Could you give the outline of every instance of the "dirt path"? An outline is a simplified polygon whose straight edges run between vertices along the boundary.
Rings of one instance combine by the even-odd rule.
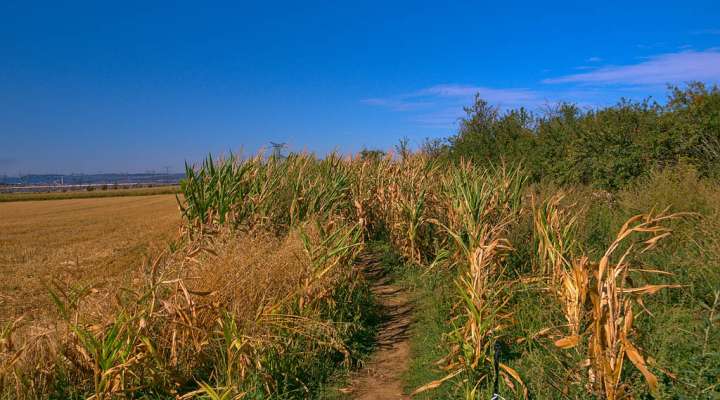
[[[363,400],[410,399],[403,392],[402,374],[407,370],[409,359],[410,346],[409,341],[409,327],[411,322],[412,308],[408,294],[399,286],[392,284],[379,260],[371,258],[363,261],[366,266],[364,271],[367,278],[371,283],[373,292],[376,296],[384,318],[380,327],[377,339],[377,349],[364,368],[356,373],[351,380],[351,389],[354,399]]]

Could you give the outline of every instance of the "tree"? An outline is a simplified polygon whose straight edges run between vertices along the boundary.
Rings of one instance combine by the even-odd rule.
[[[367,149],[365,148],[361,150],[359,154],[361,159],[364,160],[373,161],[377,161],[381,159],[387,155],[384,151],[377,149]]]
[[[671,87],[667,103],[663,105],[649,99],[637,102],[622,99],[613,106],[584,110],[571,103],[561,103],[538,116],[522,108],[502,112],[476,95],[472,106],[463,108],[466,115],[462,119],[457,133],[446,141],[426,142],[423,151],[446,154],[451,159],[467,159],[479,163],[522,163],[530,173],[533,180],[549,179],[561,184],[585,184],[608,190],[616,190],[653,169],[676,164],[682,161],[692,164],[702,176],[720,177],[720,89],[716,86],[709,88],[701,83],[690,83],[685,88]]]

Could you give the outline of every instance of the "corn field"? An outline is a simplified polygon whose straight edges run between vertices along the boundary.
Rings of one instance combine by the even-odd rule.
[[[673,374],[644,351],[638,317],[650,318],[653,311],[646,297],[683,289],[666,270],[640,265],[635,261],[667,240],[672,232],[668,225],[693,215],[649,210],[626,221],[600,256],[591,254],[579,243],[578,218],[585,210],[569,201],[563,191],[537,198],[521,166],[480,167],[466,162],[447,165],[419,152],[401,157],[372,158],[292,154],[287,157],[209,157],[200,165],[187,165],[178,205],[184,219],[176,245],[142,265],[143,278],[136,286],[123,289],[110,304],[98,304],[90,294],[96,289],[56,281],[47,287],[60,316],[51,326],[31,327],[21,319],[0,329],[0,398],[130,398],[225,399],[310,398],[335,370],[356,368],[360,358],[357,337],[372,336],[372,295],[355,263],[371,241],[383,240],[409,265],[422,271],[426,280],[451,275],[454,293],[443,344],[444,357],[435,364],[442,376],[413,389],[415,395],[432,396],[440,389],[464,399],[490,398],[494,379],[500,382],[505,398],[532,397],[531,371],[501,356],[498,343],[536,346],[562,363],[565,382],[558,382],[558,398],[632,398],[643,392],[658,395],[660,374],[671,381]],[[560,322],[521,338],[518,295],[531,286],[556,313]],[[517,256],[519,247],[530,249],[529,269],[514,268],[509,260]],[[524,242],[515,240],[523,223],[531,232]],[[717,317],[711,317],[706,342],[715,335]],[[573,386],[573,392],[563,390],[562,385]],[[654,284],[655,274],[664,279]]]

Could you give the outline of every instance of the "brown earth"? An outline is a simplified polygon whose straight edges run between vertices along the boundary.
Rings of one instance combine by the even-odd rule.
[[[178,231],[180,216],[174,194],[136,197],[121,197],[0,203],[0,304],[0,323],[24,315],[30,319],[53,313],[54,309],[46,285],[54,280],[74,285],[94,285],[100,287],[116,287],[125,283],[142,264],[143,258],[167,247]]]
[[[97,189],[89,191],[87,190],[74,190],[63,192],[54,191],[50,192],[20,192],[0,193],[0,202],[32,201],[43,200],[77,199],[86,198],[98,198],[132,196],[144,196],[180,193],[180,187],[176,185],[170,185],[168,186],[162,186],[139,188]]]
[[[352,393],[352,397],[359,400],[409,399],[410,397],[404,394],[402,376],[407,369],[410,355],[409,328],[412,321],[412,307],[408,295],[400,286],[393,284],[391,278],[387,276],[383,267],[378,260],[366,260],[365,274],[372,285],[372,290],[375,295],[380,306],[384,319],[380,327],[377,339],[377,350],[363,368],[352,377],[348,392]]]

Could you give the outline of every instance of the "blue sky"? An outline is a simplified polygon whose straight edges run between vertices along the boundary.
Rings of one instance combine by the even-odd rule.
[[[695,80],[720,82],[720,1],[648,2],[374,2],[150,2],[39,2],[0,1],[0,174],[95,172],[140,172],[148,170],[180,169],[184,160],[198,161],[204,154],[243,149],[248,154],[272,142],[288,142],[293,150],[352,152],[367,147],[388,149],[405,135],[416,145],[426,137],[444,137],[453,133],[462,110],[476,92],[501,107],[527,106],[533,110],[558,101],[571,101],[590,107],[614,103],[619,97],[664,99],[666,84]]]

